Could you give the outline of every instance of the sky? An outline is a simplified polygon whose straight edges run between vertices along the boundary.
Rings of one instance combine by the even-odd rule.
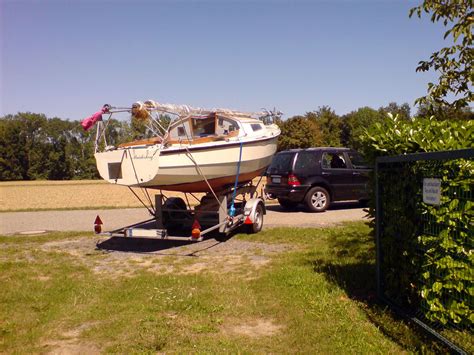
[[[276,108],[284,112],[286,118],[311,111],[327,104],[340,116],[364,106],[379,108],[392,102],[414,104],[415,99],[426,94],[427,82],[436,80],[436,73],[416,73],[417,63],[449,43],[443,40],[444,27],[430,22],[427,16],[421,19],[408,17],[409,9],[422,1],[394,0],[336,0],[330,1],[272,0],[196,1],[28,0],[0,0],[0,116],[27,111],[65,119],[81,119],[100,109],[104,103],[129,107],[134,101],[151,99],[164,103],[174,103],[209,108],[224,107],[245,111]]]

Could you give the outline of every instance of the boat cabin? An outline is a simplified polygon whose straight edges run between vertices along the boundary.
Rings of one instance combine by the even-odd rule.
[[[218,140],[222,140],[230,137],[234,137],[238,136],[239,130],[239,123],[236,119],[220,116],[215,113],[211,113],[210,115],[204,116],[192,116],[183,118],[172,124],[169,130],[169,138],[168,142],[172,144],[180,142],[201,143],[208,141]]]
[[[248,135],[259,135],[265,127],[263,123],[255,119],[247,118],[222,116],[217,113],[213,113],[203,116],[191,116],[180,118],[176,122],[172,123],[168,131],[169,132],[165,139],[165,145],[182,144],[199,144],[217,141],[227,140],[233,137],[238,137],[241,131]],[[140,145],[150,145],[162,143],[162,137],[152,137],[154,138],[143,139],[118,145],[122,148]]]

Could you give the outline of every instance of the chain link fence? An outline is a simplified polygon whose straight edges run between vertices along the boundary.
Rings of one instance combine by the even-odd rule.
[[[379,157],[376,162],[376,234],[377,256],[377,289],[379,297],[398,311],[404,314],[458,353],[474,353],[473,325],[474,321],[474,241],[474,149],[456,151],[412,154],[393,157]]]

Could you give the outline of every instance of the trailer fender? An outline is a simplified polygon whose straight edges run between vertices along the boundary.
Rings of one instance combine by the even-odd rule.
[[[266,214],[266,210],[264,201],[260,198],[252,198],[246,202],[244,209],[244,216],[248,218],[248,215],[253,222],[253,217],[255,213],[256,209],[259,204],[261,205],[263,209],[263,213]]]

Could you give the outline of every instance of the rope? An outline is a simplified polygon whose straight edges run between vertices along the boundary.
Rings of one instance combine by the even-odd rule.
[[[188,154],[189,159],[192,161],[198,171],[198,173],[202,176],[208,187],[210,191],[213,195],[218,204],[219,204],[221,210],[222,209],[224,213],[225,211],[225,210],[221,205],[219,200],[216,194],[208,181],[206,177],[195,160],[188,148],[188,147],[185,146],[184,149],[185,148]]]
[[[128,187],[129,189],[135,196],[140,202],[148,211],[151,214],[149,215],[153,215],[155,214],[154,211],[149,208],[140,198],[132,189],[129,185]]]
[[[150,214],[154,215],[153,206],[153,204],[147,190],[142,187],[139,180],[131,153],[130,152],[128,148],[127,150],[129,153],[130,160],[132,164],[132,166],[137,183],[140,188],[142,192],[148,200],[152,209],[147,208]],[[140,199],[140,201],[143,205],[143,203]]]
[[[242,155],[243,146],[243,142],[240,142],[239,160],[237,166],[237,171],[236,178],[234,186],[234,190],[233,192],[231,205],[230,209],[229,214],[231,217],[234,217],[236,211],[234,205],[237,189],[239,176],[240,174],[240,170]]]

